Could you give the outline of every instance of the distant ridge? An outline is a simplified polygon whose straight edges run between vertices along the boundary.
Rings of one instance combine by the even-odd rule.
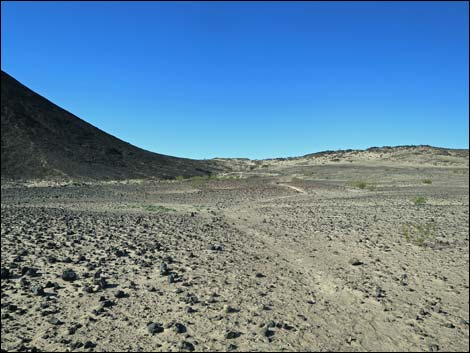
[[[440,147],[436,147],[428,145],[399,145],[397,146],[392,146],[370,147],[366,149],[362,150],[358,149],[352,149],[324,151],[308,154],[299,158],[310,157],[314,157],[328,154],[355,153],[365,152],[388,153],[402,151],[431,152],[437,155],[452,155],[462,157],[469,157],[469,149],[455,149]]]
[[[180,175],[185,177],[211,174],[219,168],[217,161],[184,159],[150,152],[134,146],[115,137],[99,129],[61,108],[28,88],[3,71],[1,77],[1,180],[64,179],[82,179],[101,180],[141,178],[173,178]]]

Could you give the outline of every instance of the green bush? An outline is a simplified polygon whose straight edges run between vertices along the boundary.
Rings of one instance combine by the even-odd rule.
[[[416,197],[411,200],[415,205],[421,205],[425,204],[427,200],[426,199],[425,197],[419,196],[420,197]]]
[[[377,184],[368,182],[361,180],[354,180],[356,181],[351,181],[347,183],[348,186],[356,188],[363,190],[366,189],[371,191],[376,189],[376,185]]]
[[[432,180],[430,179],[425,179],[421,181],[425,184],[432,184]]]
[[[422,224],[418,223],[413,224],[411,223],[404,224],[402,227],[402,231],[406,241],[414,244],[418,246],[427,246],[434,242],[436,238],[437,228],[436,224],[432,222]]]

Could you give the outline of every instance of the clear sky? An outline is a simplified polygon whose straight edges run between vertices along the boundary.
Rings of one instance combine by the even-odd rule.
[[[48,99],[96,126],[128,142],[155,152],[191,158],[232,157],[262,158],[294,156],[330,149],[364,148],[383,145],[422,144],[456,148],[469,148],[469,106],[469,4],[464,2],[169,2],[1,2],[1,68]]]

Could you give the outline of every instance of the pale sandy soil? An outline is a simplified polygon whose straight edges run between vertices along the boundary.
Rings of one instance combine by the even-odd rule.
[[[258,166],[250,171],[240,167],[242,179],[189,180],[174,182],[93,183],[64,186],[2,186],[1,255],[2,273],[1,290],[1,350],[102,351],[174,351],[194,349],[200,351],[469,351],[469,204],[468,163],[461,161],[450,166],[426,164],[353,162],[296,164],[281,162],[265,167]],[[74,282],[60,278],[65,269],[73,269],[78,277]],[[164,331],[150,334],[148,323],[159,323]],[[168,273],[159,274],[162,262],[167,263]],[[424,197],[422,205],[413,204],[415,197]]]

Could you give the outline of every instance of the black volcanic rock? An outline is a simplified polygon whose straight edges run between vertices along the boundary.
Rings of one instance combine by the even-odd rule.
[[[7,180],[56,179],[79,179],[84,180],[145,178],[149,177],[164,178],[173,178],[180,175],[185,177],[210,174],[219,168],[217,162],[179,158],[153,153],[136,147],[104,132],[61,108],[24,86],[2,70],[1,77],[1,178]]]

